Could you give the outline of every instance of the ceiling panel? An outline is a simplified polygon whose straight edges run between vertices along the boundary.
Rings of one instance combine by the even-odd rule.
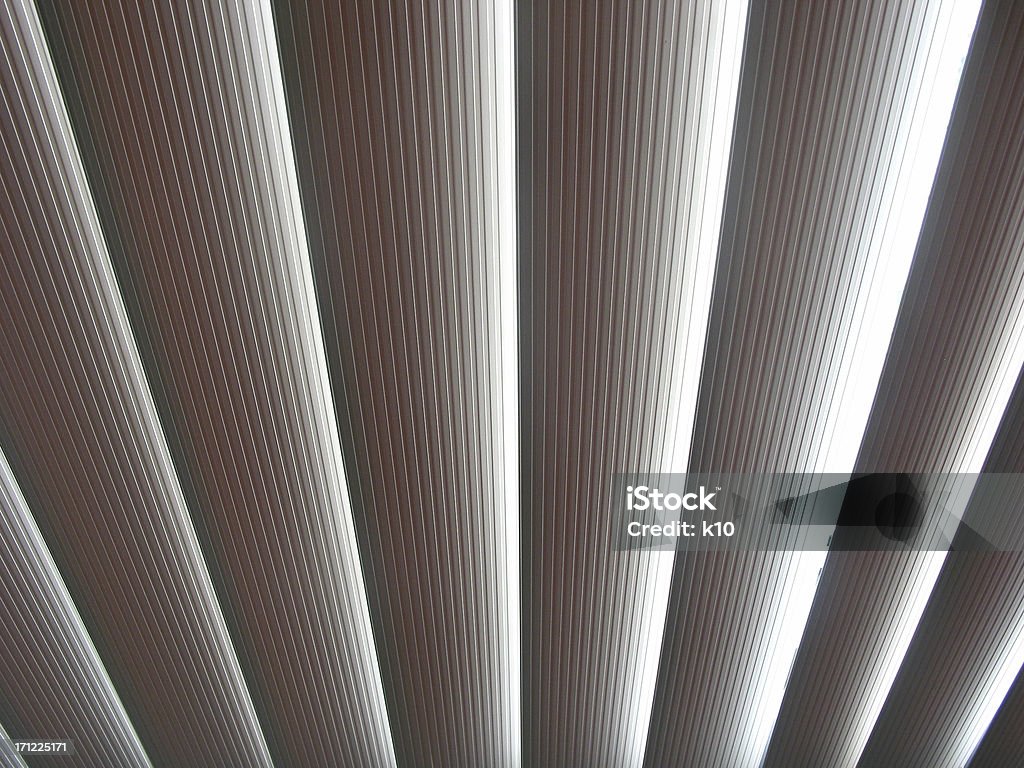
[[[527,765],[642,765],[672,556],[668,553],[612,552],[609,486],[614,472],[645,472],[666,467],[688,447],[707,316],[728,148],[746,7],[745,2],[554,4],[526,2],[518,6],[519,249],[522,436],[524,758]]]
[[[952,3],[751,3],[721,239],[688,468],[692,472],[759,473],[850,472],[883,362],[876,348],[888,341],[912,253],[912,247],[939,151],[926,158],[927,122],[945,124],[951,104],[937,99],[935,86],[957,41],[950,38]],[[755,766],[763,760],[824,557],[820,552],[777,552],[764,540],[764,551],[729,554],[685,553],[676,557],[646,760],[649,766],[681,764]]]
[[[1024,559],[1018,551],[977,552],[968,550],[950,552],[859,763],[864,766],[877,765],[887,760],[908,766],[965,766],[1024,662]],[[1024,374],[1017,383],[984,465],[983,472],[1022,475],[1024,466]],[[996,499],[987,493],[988,482],[976,491],[964,517],[970,522],[974,505],[990,510],[996,505],[1005,510],[1015,530],[1009,541],[1018,540],[1024,484],[1015,477],[1002,481]]]
[[[1023,752],[1024,560],[1016,551],[859,551],[849,531],[837,530],[828,553],[775,542],[742,554],[616,551],[612,490],[616,473],[703,472],[1024,472],[1024,9],[1012,0],[663,0],[538,3],[531,0],[329,2],[325,0],[114,0],[101,4],[0,0],[0,766],[48,763],[55,758],[20,758],[5,737],[72,739],[72,766],[744,766],[1007,765]],[[937,528],[942,504],[965,516],[1016,504],[1022,482],[1013,474],[996,500],[975,489],[952,500],[942,475],[926,479],[924,525]],[[966,526],[955,544],[972,550]]]
[[[114,265],[146,371],[252,697],[273,759],[310,765],[389,765],[394,757],[356,545],[299,199],[270,8],[266,3],[112,3],[99,12],[87,5],[43,2],[42,15]]]
[[[1019,673],[973,756],[967,764],[972,768],[994,768],[1013,764],[1024,751],[1024,673]]]
[[[0,628],[0,671],[5,695],[0,700],[0,720],[21,737],[41,740],[58,738],[72,742],[76,761],[146,767],[151,765],[61,577],[4,456],[0,452]]]
[[[1020,260],[1024,242],[1024,125],[1019,86],[1024,56],[1021,9],[1016,3],[990,2],[982,10],[891,344],[857,463],[859,471],[980,472],[1021,368],[1024,333],[1024,261]],[[840,765],[855,764],[867,741],[942,564],[943,553],[834,552],[829,556],[790,679],[766,765],[790,765],[793,761]],[[938,494],[941,484],[924,492]]]
[[[515,283],[511,3],[338,3],[278,2],[274,8],[302,199],[340,431],[353,498],[353,511],[397,759],[401,764],[502,765],[520,762],[518,551]]]
[[[7,152],[0,156],[0,254],[0,328],[0,365],[8,379],[0,391],[0,427],[5,453],[86,626],[141,739],[160,764],[205,763],[268,765],[269,757],[174,469],[130,328],[35,10],[20,0],[10,0],[1,15],[4,55],[0,68],[0,93],[5,102],[0,125]]]

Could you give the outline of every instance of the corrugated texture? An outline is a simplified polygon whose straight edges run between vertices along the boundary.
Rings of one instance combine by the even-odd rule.
[[[1024,556],[1016,552],[953,551],[948,555],[920,623],[859,763],[863,766],[894,764],[905,766],[965,766],[1007,688],[1000,681],[1006,668],[1015,676],[1022,660],[1020,644],[1024,628]],[[984,472],[1024,474],[1024,377],[1020,378],[985,463]],[[1000,498],[985,496],[972,502],[1007,508],[1018,531],[1024,516],[1024,482],[1017,480],[1000,490]],[[965,519],[972,518],[969,506]]]
[[[880,282],[888,278],[885,261],[903,259],[891,221],[908,184],[908,144],[928,102],[926,73],[936,66],[940,3],[751,3],[722,234],[689,466],[691,472],[849,472],[853,468],[840,443],[859,439],[857,411],[865,388],[869,399],[878,376],[858,356],[858,335],[866,332],[868,307],[878,307]],[[800,631],[799,594],[813,588],[818,571],[809,555],[770,551],[735,555],[686,554],[676,558],[647,757],[647,765],[759,766],[778,710],[792,649],[789,636]]]
[[[950,765],[985,765],[1014,765],[1024,753],[1021,682],[1000,702],[1024,659],[1024,561],[1019,553],[845,552],[768,551],[731,556],[612,550],[612,474],[696,470],[723,472],[1024,471],[1024,10],[1012,0],[987,1],[953,109],[978,0],[605,0],[601,2],[230,0],[0,1],[0,457],[0,669],[0,765],[101,766],[757,766]],[[21,759],[2,737],[74,740],[73,756]],[[993,501],[961,497],[958,512]],[[931,511],[945,486],[926,487]]]
[[[1020,29],[1024,9],[1012,1],[985,4],[971,49],[947,141],[857,466],[862,471],[976,472],[981,469],[1020,367],[1024,329],[1024,258],[1024,116],[1021,86],[1024,44]],[[915,604],[928,595],[940,555],[926,553],[834,552],[829,557],[790,680],[766,765],[851,765],[859,758],[902,658],[902,650],[915,623]]]
[[[514,298],[514,241],[509,241],[514,182],[502,156],[511,152],[511,4],[446,2],[440,4],[280,2],[275,7],[303,201],[346,462],[350,470],[354,514],[396,753],[401,764],[511,765],[519,762],[518,660],[509,657],[519,640],[510,580],[518,577],[518,555],[506,524],[517,478],[506,471],[506,451],[515,451],[515,414],[502,411],[516,381],[504,379],[502,344],[515,345],[502,316],[503,293]]]
[[[997,714],[973,756],[967,764],[972,768],[1000,768],[1017,763],[1024,752],[1024,673],[1019,673],[1013,685],[1008,692]]]
[[[98,203],[99,215],[174,455],[254,701],[274,758],[311,765],[390,765],[394,759],[358,559],[298,195],[269,6],[263,3],[112,3],[100,13],[88,5],[43,2],[42,13]]]
[[[73,742],[76,763],[143,767],[151,765],[102,664],[17,485],[4,456],[0,452],[0,676],[4,694],[0,701],[0,721],[22,737],[42,739],[67,739]]]
[[[729,135],[731,104],[723,39],[741,33],[745,15],[724,2],[679,3],[623,1],[592,6],[572,3],[520,3],[518,20],[520,193],[519,204],[522,376],[523,638],[525,759],[529,765],[641,765],[645,746],[665,582],[672,555],[611,552],[610,484],[612,472],[659,470],[687,444],[694,403],[685,381],[699,372],[717,218],[710,178],[722,172],[709,149],[719,134]],[[707,81],[711,72],[722,78],[723,104]]]
[[[35,12],[20,0],[8,0],[1,11],[4,57],[0,65],[0,129],[7,149],[0,157],[0,269],[0,366],[7,380],[0,390],[0,427],[4,450],[87,627],[141,738],[157,764],[268,765],[269,758],[171,462],[121,300]]]
[[[8,739],[8,735],[2,726],[0,728],[0,767],[5,768],[25,768],[25,762],[15,750],[13,746]]]

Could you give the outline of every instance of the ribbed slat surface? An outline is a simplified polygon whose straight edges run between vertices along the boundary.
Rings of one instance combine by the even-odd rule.
[[[404,765],[515,765],[520,759],[517,591],[515,476],[506,469],[515,449],[514,380],[504,376],[503,344],[515,355],[514,327],[502,308],[515,309],[512,166],[511,3],[277,2],[275,11],[310,247],[353,498],[353,507],[397,758]]]
[[[713,149],[731,134],[736,76],[728,40],[742,38],[746,5],[723,2],[623,2],[598,4],[521,2],[518,13],[520,295],[522,362],[523,645],[525,758],[528,765],[641,765],[646,741],[670,553],[618,553],[611,550],[610,486],[612,473],[668,469],[674,455],[686,455],[702,351],[721,197],[722,151]]]
[[[311,766],[390,765],[394,759],[358,559],[297,190],[269,5],[259,2],[111,3],[100,13],[85,4],[45,3],[42,15],[72,109],[74,129],[99,201],[99,213],[157,400],[187,493],[254,701],[275,760]]]
[[[1017,677],[975,753],[967,764],[971,768],[1000,768],[1017,763],[1024,752],[1024,673],[1018,673]]]
[[[0,700],[0,720],[21,739],[70,739],[75,750],[69,761],[76,765],[104,764],[143,767],[151,765],[101,663],[5,459],[0,452],[0,682],[5,694]],[[60,760],[68,765],[69,758],[61,755]]]
[[[1020,96],[1024,38],[1019,35],[1023,9],[1013,2],[990,2],[982,10],[913,265],[857,466],[862,471],[976,472],[981,469],[1021,364],[1024,310],[1024,215],[1024,104]],[[829,557],[788,686],[766,765],[852,765],[858,760],[900,663],[907,639],[942,557],[936,553],[834,552]]]
[[[8,460],[105,665],[147,750],[157,765],[269,765],[269,759],[168,453],[114,277],[34,8],[18,0],[8,0],[0,16],[4,55],[0,63],[0,129],[6,149],[0,158],[0,367],[8,378],[0,389],[0,430]]]
[[[0,768],[25,768],[25,762],[15,750],[13,746],[9,741],[9,737],[3,727],[0,727]]]
[[[940,3],[753,3],[751,7],[718,263],[689,466],[691,472],[850,472],[853,455],[842,446],[862,431],[878,371],[863,363],[858,344],[883,300],[880,282],[893,279],[886,262],[902,259],[893,220],[908,214],[900,208],[909,180],[915,131],[928,105],[928,76],[937,65]],[[764,756],[794,648],[788,636],[801,630],[800,619],[788,615],[818,577],[814,554],[770,551],[731,555],[687,554],[676,557],[646,765],[757,766]]]
[[[480,0],[333,2],[329,0],[0,0],[0,766],[555,766],[1015,766],[1024,752],[1024,638],[1024,556],[1017,552],[846,552],[854,533],[838,530],[830,552],[797,552],[765,531],[765,551],[729,555],[615,550],[616,472],[1024,472],[1024,10],[1015,0],[603,0],[593,3]],[[1019,477],[999,499],[951,490],[939,477],[922,485],[929,532],[943,504],[970,515],[1019,504]],[[73,740],[73,756],[19,757],[5,737]]]
[[[956,551],[949,553],[928,604],[859,763],[863,767],[888,764],[907,766],[963,766],[971,755],[1006,689],[1002,678],[1008,664],[1010,675],[1015,675],[1021,663],[1020,645],[1024,627],[1024,555],[1018,552],[988,552]],[[1024,474],[1024,375],[1019,379],[984,466],[985,473]],[[998,499],[989,495],[971,500],[975,503],[1006,508],[1019,536],[1024,514],[1024,483],[1016,478],[1000,490]],[[965,514],[968,522],[972,516],[970,506]]]

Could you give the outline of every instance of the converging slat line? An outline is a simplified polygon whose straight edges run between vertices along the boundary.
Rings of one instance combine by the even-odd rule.
[[[1024,615],[1021,610],[1024,593],[1024,557],[1015,552],[949,552],[930,599],[860,759],[859,765],[871,765],[888,758],[909,766],[966,766],[1024,662]],[[983,468],[985,473],[1022,473],[1024,462],[1024,377],[1021,373]],[[975,504],[983,512],[995,505],[1009,509],[1020,508],[1021,482],[1009,482],[998,499],[984,493],[981,498],[972,497],[963,519],[970,525]],[[1022,521],[1015,520],[1011,527],[1019,529]]]
[[[3,725],[0,723],[0,768],[27,768],[24,758],[16,751]]]
[[[5,45],[4,99],[20,102],[18,131],[5,126],[4,209],[15,213],[3,223],[5,284],[19,286],[19,294],[5,297],[4,369],[17,372],[17,386],[4,392],[0,408],[18,474],[29,480],[37,516],[72,593],[144,743],[153,747],[152,730],[140,729],[137,717],[157,698],[189,735],[179,748],[207,758],[214,754],[249,765],[268,765],[262,734],[255,719],[167,449],[113,274],[88,185],[35,10],[22,3],[4,5]],[[52,423],[43,440],[33,425]],[[11,175],[11,162],[31,172]],[[186,658],[180,637],[190,638]],[[66,512],[58,521],[51,510]]]
[[[1024,267],[1021,263],[1020,160],[1024,156],[1016,128],[1022,113],[1020,104],[999,91],[1019,84],[1017,38],[1005,34],[1007,6],[993,3],[983,6],[958,97],[878,389],[856,465],[859,471],[916,471],[968,473],[981,471],[1024,359],[1024,344],[1020,343],[1024,319]],[[767,765],[790,764],[794,759],[850,766],[859,760],[905,657],[945,558],[945,553],[832,553],[826,566],[768,755]],[[927,500],[942,487],[921,488]]]
[[[18,738],[58,738],[72,742],[75,753],[91,760],[129,766],[152,766],[145,752],[38,529],[4,456],[0,451],[0,547],[3,551],[3,598],[0,603],[4,615],[0,629],[5,636],[0,648],[9,657],[4,669],[19,679],[6,678],[2,720],[8,725],[18,722]]]
[[[174,436],[173,454],[201,520],[202,543],[218,566],[217,583],[274,758],[316,766],[344,762],[390,766],[395,758],[355,537],[308,251],[271,6],[224,1],[169,7],[120,7],[100,16],[80,7],[47,7],[48,34],[67,45],[61,73],[80,99],[74,126],[88,151],[89,171],[111,191],[100,213],[106,230],[116,233],[118,276],[138,300],[130,308],[133,321],[147,341],[146,369],[161,387],[160,414]],[[140,123],[165,140],[155,143],[136,129]],[[153,240],[151,222],[161,222],[162,237]],[[118,88],[102,86],[116,72]]]
[[[599,3],[427,0],[188,0],[178,3],[0,0],[0,449],[1,655],[10,695],[0,703],[0,765],[25,765],[4,737],[73,738],[69,764],[184,765],[720,766],[1003,765],[1024,749],[1022,559],[1013,553],[845,551],[801,552],[799,538],[738,555],[614,550],[609,510],[614,472],[1017,472],[1024,397],[1024,12],[1014,0],[766,2],[762,0],[603,0]],[[927,481],[927,526],[938,498],[968,517],[993,500],[949,491],[941,478]]]
[[[934,96],[934,85],[963,54],[944,37],[953,24],[971,28],[950,16],[950,3],[886,6],[805,7],[795,14],[753,3],[720,255],[691,459],[693,470],[765,472],[851,472],[898,308],[953,99]],[[770,553],[729,559],[698,555],[677,559],[655,715],[648,763],[687,762],[756,766],[763,760],[814,596],[824,553]],[[935,126],[936,137],[922,135],[926,126]]]
[[[517,35],[519,74],[520,238],[524,433],[538,436],[523,451],[524,709],[526,763],[640,765],[644,759],[671,557],[657,553],[617,554],[609,551],[606,490],[612,469],[651,470],[670,462],[671,444],[688,440],[695,398],[694,374],[680,372],[691,362],[699,369],[714,260],[724,184],[724,169],[738,77],[738,45],[723,53],[746,26],[743,3],[702,3],[695,7],[656,2],[580,7],[521,3]],[[664,412],[677,414],[678,421],[665,423]],[[710,72],[725,82],[706,83]],[[681,340],[665,329],[682,329]]]
[[[514,319],[516,246],[514,236],[512,115],[512,6],[506,2],[430,4],[399,2],[349,8],[313,2],[274,4],[291,124],[301,126],[303,141],[295,147],[299,189],[311,234],[310,251],[345,459],[388,710],[398,762],[520,764],[518,583],[517,414],[516,335],[506,333]],[[325,57],[308,56],[309,50],[327,50]]]

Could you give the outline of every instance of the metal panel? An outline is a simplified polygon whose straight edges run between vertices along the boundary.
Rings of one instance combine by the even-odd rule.
[[[939,69],[950,3],[752,2],[715,285],[688,469],[692,472],[849,472],[881,368],[863,342],[877,335],[875,345],[887,342],[885,322],[875,331],[872,314],[895,316],[904,274],[895,263],[911,260],[896,219],[913,219],[913,185],[923,176],[926,190],[934,166],[917,168],[913,158],[931,110],[929,91]],[[676,558],[647,757],[647,765],[756,766],[762,762],[823,558],[822,554],[768,551],[725,555],[689,552]]]
[[[965,766],[1021,666],[1024,632],[1024,557],[1020,552],[952,551],[947,558],[905,658],[861,758],[860,765],[898,764],[902,766]],[[988,473],[1024,474],[1024,375],[1020,377],[983,469]],[[1001,491],[1001,498],[973,498],[972,504],[1003,505],[1017,521],[1024,520],[1024,482],[1016,479]],[[966,520],[971,518],[971,507],[967,507]]]
[[[269,765],[269,758],[166,445],[124,309],[35,10],[20,0],[7,0],[0,16],[4,55],[0,65],[0,131],[7,149],[0,157],[0,368],[8,379],[0,390],[0,434],[4,451],[84,621],[143,742],[156,764]]]
[[[1024,752],[1024,674],[1019,674],[1007,694],[997,714],[976,751],[967,765],[971,768],[1000,768],[1017,763]]]
[[[344,3],[305,1],[274,4],[302,197],[336,403],[353,497],[353,509],[396,753],[400,764],[513,765],[520,762],[518,585],[515,380],[507,361],[515,356],[515,251],[513,223],[511,4],[506,2]]]
[[[357,551],[298,194],[270,7],[262,2],[111,3],[100,12],[88,4],[43,2],[42,15],[70,107],[73,124],[97,198],[99,214],[160,412],[227,618],[274,760],[305,765],[391,765],[394,759]]]
[[[983,9],[967,63],[950,130],[857,467],[861,471],[977,472],[981,470],[1020,368],[1024,345],[1024,214],[1024,107],[1020,87],[1024,63],[1023,9],[1014,2],[988,2]],[[860,757],[907,647],[943,558],[941,553],[833,552],[829,557],[789,683],[766,765],[851,765]]]
[[[117,695],[7,464],[6,458],[0,452],[0,661],[4,695],[0,701],[0,719],[19,739],[71,741],[75,764],[100,764],[148,767],[150,762]],[[61,755],[57,758],[66,763],[68,756]]]
[[[522,363],[523,646],[525,759],[529,765],[641,765],[645,748],[672,554],[612,552],[609,495],[612,472],[665,470],[689,445],[715,256],[725,159],[732,123],[739,63],[734,53],[745,27],[745,3],[625,2],[597,4],[521,2],[518,17],[520,292]]]
[[[1024,657],[1024,556],[1013,552],[845,552],[757,552],[734,555],[614,551],[610,485],[614,472],[1024,471],[1024,8],[1011,0],[987,0],[952,111],[979,0],[602,0],[598,2],[229,0],[0,1],[0,686],[0,765],[24,766],[4,736],[73,739],[68,765],[853,766],[1007,764],[1023,754],[1024,683],[1011,684]]]

